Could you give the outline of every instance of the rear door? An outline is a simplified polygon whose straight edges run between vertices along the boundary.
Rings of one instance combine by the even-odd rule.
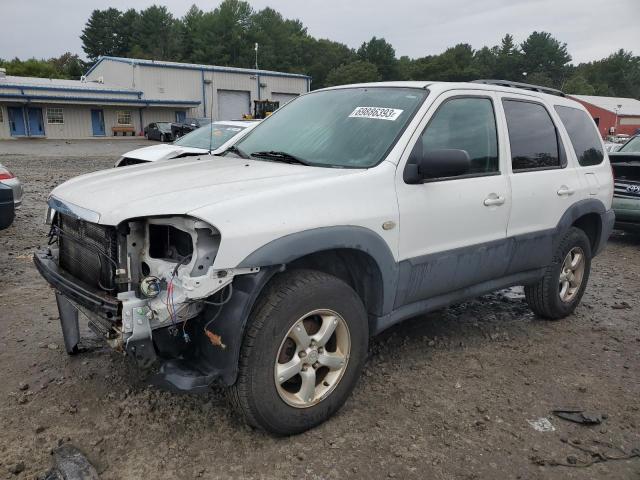
[[[509,140],[508,144],[510,161],[509,174],[512,196],[512,203],[507,232],[507,236],[517,238],[517,248],[510,266],[510,274],[536,268],[547,263],[552,254],[552,236],[563,214],[580,197],[581,185],[574,162],[569,158],[554,116],[546,104],[535,97],[510,93],[500,95],[504,118]]]

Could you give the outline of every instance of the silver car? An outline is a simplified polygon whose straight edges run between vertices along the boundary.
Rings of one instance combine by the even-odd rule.
[[[7,168],[0,164],[0,230],[7,228],[11,225],[15,216],[15,211],[22,205],[23,191],[22,185],[18,178],[10,172]]]

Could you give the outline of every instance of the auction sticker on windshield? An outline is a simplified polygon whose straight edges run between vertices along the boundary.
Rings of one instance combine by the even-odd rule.
[[[400,115],[403,111],[402,109],[398,109],[382,107],[366,107],[362,106],[357,108],[348,116],[351,118],[362,118],[377,119],[395,121]]]

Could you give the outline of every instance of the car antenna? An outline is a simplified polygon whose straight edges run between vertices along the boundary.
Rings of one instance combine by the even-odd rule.
[[[209,146],[209,155],[212,155],[212,146],[213,124],[213,98],[214,94],[213,83],[213,75],[212,73],[211,86],[210,111],[209,110],[210,121],[210,125]]]

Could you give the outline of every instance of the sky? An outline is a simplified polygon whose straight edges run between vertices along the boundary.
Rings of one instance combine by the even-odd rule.
[[[519,43],[535,30],[549,32],[560,41],[566,43],[575,63],[601,59],[623,47],[640,56],[640,0],[345,0],[256,0],[249,3],[257,10],[269,6],[279,11],[287,18],[300,19],[314,37],[335,40],[356,48],[373,36],[383,37],[395,47],[397,56],[406,55],[413,58],[439,53],[458,43],[469,43],[476,49],[497,44],[506,33],[512,33]],[[165,5],[176,17],[181,17],[193,2],[206,12],[218,6],[221,0],[138,0],[134,2],[127,0],[0,0],[0,58],[43,58],[56,57],[67,51],[84,56],[79,35],[92,10],[113,7],[125,10],[134,5],[137,10],[154,4]]]

